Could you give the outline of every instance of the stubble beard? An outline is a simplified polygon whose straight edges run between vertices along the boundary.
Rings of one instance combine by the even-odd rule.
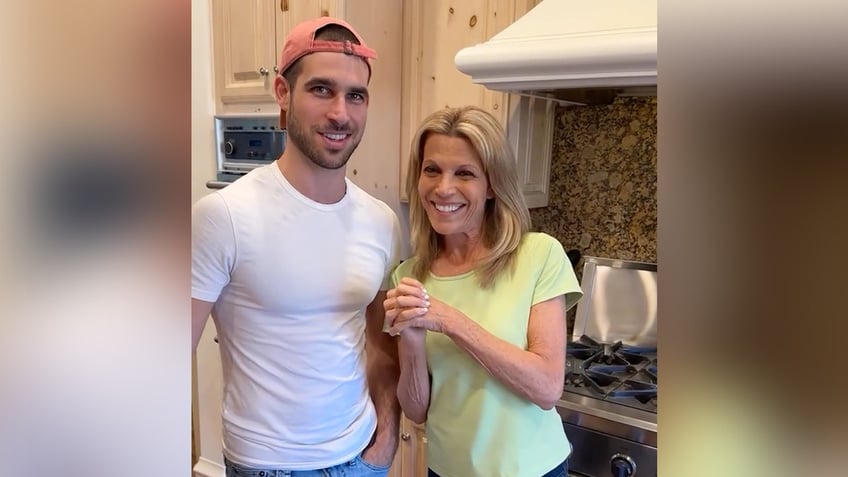
[[[361,138],[352,138],[353,142],[347,151],[339,151],[340,157],[334,162],[330,156],[323,153],[312,139],[313,135],[317,133],[317,128],[308,132],[304,130],[303,126],[294,113],[293,108],[290,108],[287,114],[286,135],[286,141],[294,143],[301,152],[314,164],[324,169],[335,170],[342,168],[346,165],[353,153],[359,145]]]

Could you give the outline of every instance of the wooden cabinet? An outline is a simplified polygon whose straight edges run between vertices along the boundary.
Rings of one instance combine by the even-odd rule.
[[[276,47],[276,2],[272,0],[212,0],[213,34],[216,95],[219,101],[223,103],[243,101],[264,101],[273,100],[273,85]]]
[[[401,418],[400,431],[400,439],[397,453],[389,473],[389,477],[427,477],[427,439],[424,425],[415,424],[404,416]]]
[[[471,82],[471,78],[456,69],[453,58],[460,49],[487,41],[537,4],[540,0],[471,0],[463,2],[452,2],[448,0],[405,0],[403,10],[403,39],[401,163],[399,183],[401,200],[408,200],[404,187],[412,138],[423,119],[432,112],[446,106],[476,105],[488,111],[501,122],[512,142],[519,168],[519,174],[528,203],[532,208],[547,205],[548,177],[553,106],[540,101],[491,90]],[[542,125],[544,136],[533,129]],[[529,133],[533,139],[527,140],[523,136]],[[547,155],[538,155],[547,149]]]
[[[219,104],[269,102],[274,102],[273,85],[280,53],[286,36],[293,26],[304,20],[321,16],[332,16],[343,18],[345,0],[212,0],[212,10],[216,95]]]

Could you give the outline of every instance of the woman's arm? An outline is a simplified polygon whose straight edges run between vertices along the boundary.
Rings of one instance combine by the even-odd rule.
[[[400,366],[400,374],[397,390],[397,396],[404,414],[415,423],[422,423],[426,420],[430,399],[430,384],[427,366],[425,342],[427,330],[419,328],[408,328],[398,335],[398,354]],[[390,327],[396,320],[413,318],[426,313],[429,302],[429,298],[420,283],[405,277],[396,288],[389,290],[384,304],[386,323]]]
[[[408,327],[427,329],[445,334],[464,350],[495,378],[518,395],[527,399],[544,409],[552,409],[562,394],[565,369],[565,298],[561,295],[532,306],[530,311],[527,335],[527,349],[522,349],[491,334],[459,311],[434,298],[429,299],[430,304],[427,313],[414,318],[396,320],[393,331],[405,333]]]
[[[425,339],[427,330],[410,328],[401,333],[398,342],[398,348],[401,370],[398,385],[397,396],[405,415],[414,422],[419,424],[426,421],[430,398],[430,384],[426,361]]]

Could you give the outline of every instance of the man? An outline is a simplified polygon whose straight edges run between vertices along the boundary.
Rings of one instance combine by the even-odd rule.
[[[383,330],[383,305],[390,272],[399,260],[400,234],[398,219],[390,208],[345,179],[346,163],[362,138],[367,116],[370,63],[377,56],[347,22],[325,17],[300,24],[289,33],[281,57],[275,92],[287,130],[286,150],[275,163],[256,169],[224,189],[200,199],[193,209],[192,330],[195,348],[210,312],[216,325],[224,373],[223,428],[226,475],[349,476],[386,474],[396,451],[399,408],[396,397],[398,370],[396,344]]]

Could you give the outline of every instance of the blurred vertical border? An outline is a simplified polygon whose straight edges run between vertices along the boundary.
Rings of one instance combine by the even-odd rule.
[[[848,410],[843,403],[848,380],[844,371],[846,327],[845,285],[848,266],[848,116],[847,5],[839,1],[786,2],[692,1],[659,4],[658,235],[660,337],[663,368],[659,422],[659,476],[771,476],[836,475],[848,442]]]
[[[3,310],[0,314],[0,475],[132,476],[191,474],[189,303],[191,7],[188,0],[107,1],[81,0],[70,2],[5,2],[0,11],[0,92],[4,106],[0,112],[4,149],[0,159],[0,204]]]

